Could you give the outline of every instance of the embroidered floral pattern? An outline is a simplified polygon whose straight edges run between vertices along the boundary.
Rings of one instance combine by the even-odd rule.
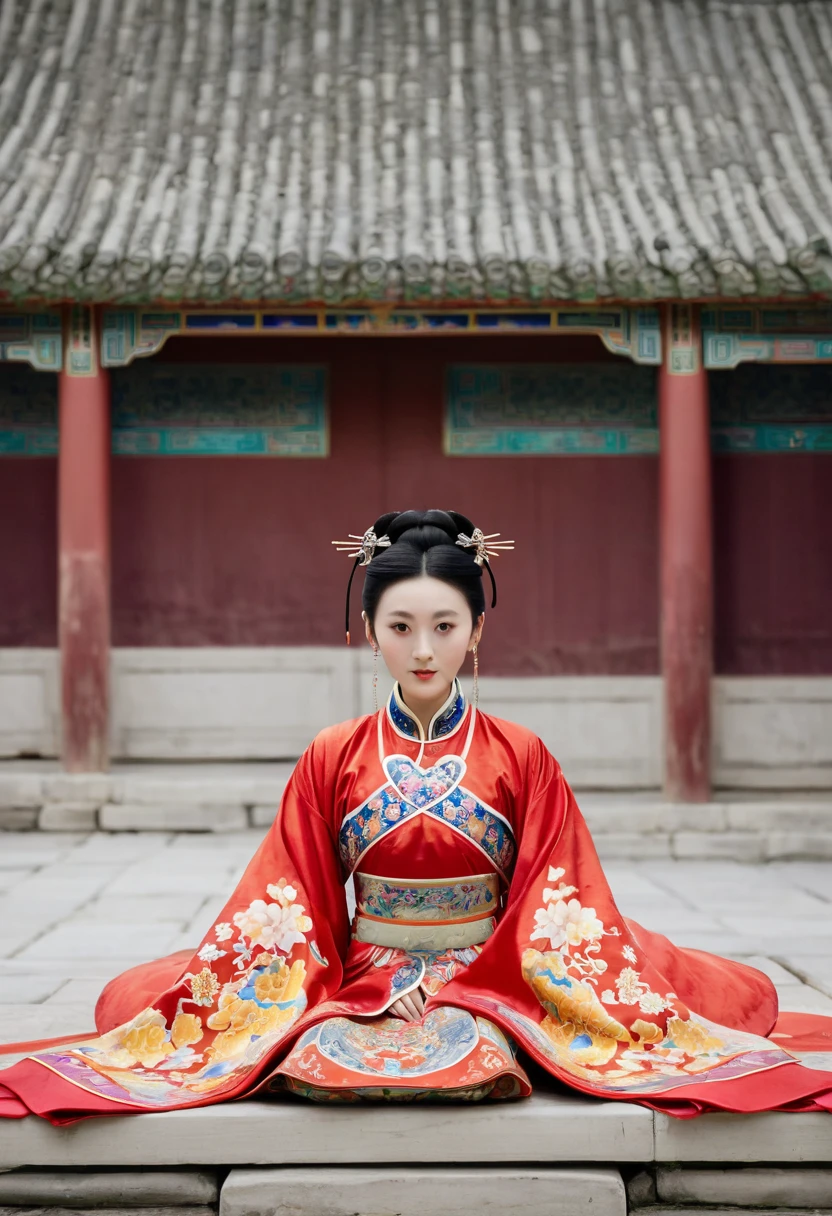
[[[215,998],[221,987],[220,982],[210,969],[206,967],[197,974],[190,976],[191,990],[194,1003],[201,1006],[213,1006]]]
[[[357,908],[361,912],[385,919],[430,920],[448,920],[468,917],[479,913],[494,912],[498,906],[497,875],[480,876],[451,884],[438,883],[434,885],[395,883],[370,875],[356,874],[356,892]]]
[[[598,995],[599,977],[611,974],[611,960],[604,957],[604,939],[622,937],[619,926],[606,927],[594,908],[583,906],[578,888],[567,881],[564,868],[550,867],[529,935],[530,947],[522,954],[522,973],[544,1009],[544,1018],[537,1026],[515,1012],[510,1020],[525,1027],[520,1039],[533,1044],[542,1056],[569,1074],[592,1082],[598,1088],[634,1090],[666,1089],[670,1078],[682,1085],[713,1069],[729,1070],[719,1075],[742,1075],[743,1070],[769,1067],[779,1052],[764,1041],[716,1026],[689,1011],[672,992],[656,992],[643,976],[635,947],[625,940],[619,948],[624,964]],[[740,1055],[748,1056],[749,1044],[755,1044],[747,1063],[739,1064]],[[541,951],[530,946],[535,941],[546,943]],[[730,1071],[736,1058],[736,1071]]]
[[[307,934],[313,927],[294,885],[282,879],[266,888],[267,899],[254,899],[249,905],[213,927],[210,937],[230,947],[223,950],[208,938],[195,956],[203,964],[184,975],[175,1009],[169,1021],[159,1009],[147,1008],[126,1024],[86,1043],[42,1054],[52,1069],[81,1085],[123,1103],[148,1107],[181,1105],[226,1086],[265,1055],[303,1013],[307,1002],[305,993]],[[224,966],[226,976],[234,958],[232,977],[224,982],[213,966]],[[325,967],[318,950],[316,962]]]
[[[507,878],[510,874],[516,851],[514,836],[506,820],[482,804],[471,792],[460,786],[440,802],[421,811],[404,801],[391,785],[375,793],[363,806],[345,818],[339,831],[339,853],[347,872],[354,870],[364,852],[378,839],[418,813],[432,815],[465,835],[481,848],[497,870]]]
[[[391,783],[402,801],[421,810],[427,809],[439,803],[457,787],[465,771],[465,763],[457,756],[445,757],[427,770],[420,769],[408,756],[393,755],[385,758],[384,769]]]

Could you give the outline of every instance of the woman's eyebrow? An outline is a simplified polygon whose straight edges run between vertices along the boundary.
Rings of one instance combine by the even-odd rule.
[[[456,617],[460,614],[456,610],[450,609],[445,610],[440,610],[434,613],[434,619],[442,617],[449,617],[451,616]]]

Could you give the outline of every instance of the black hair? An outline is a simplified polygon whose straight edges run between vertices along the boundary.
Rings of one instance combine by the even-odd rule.
[[[372,529],[379,540],[385,537],[391,542],[388,548],[377,548],[366,570],[361,604],[372,627],[378,603],[383,592],[396,582],[423,575],[439,579],[456,588],[466,598],[474,623],[485,610],[485,599],[482,581],[482,565],[475,561],[476,549],[474,545],[463,547],[456,543],[461,535],[471,538],[475,527],[468,518],[456,512],[439,510],[412,511],[386,513],[376,521]],[[349,640],[349,604],[352,579],[358,564],[357,559],[347,588],[346,627]],[[496,584],[487,559],[484,564],[488,570],[492,586],[492,607],[496,606]]]

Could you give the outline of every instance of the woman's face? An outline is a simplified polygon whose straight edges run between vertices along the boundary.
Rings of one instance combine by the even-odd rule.
[[[416,713],[436,712],[448,697],[451,685],[462,665],[466,654],[480,639],[484,615],[473,626],[470,607],[461,592],[446,582],[429,576],[421,576],[395,582],[382,593],[377,607],[373,632],[364,618],[368,640],[376,642],[390,674],[400,685],[406,704]]]

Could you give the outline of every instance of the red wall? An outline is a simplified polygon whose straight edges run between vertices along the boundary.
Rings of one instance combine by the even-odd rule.
[[[0,462],[0,646],[53,647],[57,645],[57,460],[53,458],[27,458],[1,457]]]
[[[657,672],[656,533],[657,471],[655,458],[446,458],[442,453],[444,377],[448,362],[611,360],[596,339],[407,339],[345,338],[304,340],[184,339],[168,342],[163,360],[327,362],[330,370],[331,456],[326,460],[242,458],[116,458],[113,481],[114,637],[115,645],[285,645],[342,643],[343,596],[351,562],[333,551],[329,540],[364,529],[386,510],[439,505],[461,510],[484,528],[518,540],[518,551],[497,561],[500,602],[489,621],[481,662],[485,674]],[[353,612],[354,630],[360,614],[360,580],[357,576]]]
[[[715,664],[718,673],[760,675],[832,673],[832,456],[806,453],[725,455],[714,459],[714,523],[716,578],[716,619]]]
[[[444,504],[462,510],[486,528],[517,539],[518,551],[496,561],[501,602],[490,617],[483,652],[483,673],[648,673],[657,671],[657,470],[655,458],[447,458],[442,455],[443,368],[450,362],[591,360],[609,358],[595,339],[345,339],[181,339],[168,342],[160,361],[284,361],[329,363],[332,455],[325,461],[245,458],[115,458],[113,474],[114,641],[116,645],[256,645],[341,644],[342,598],[350,562],[330,549],[330,539],[362,529],[386,509]],[[732,674],[832,674],[832,455],[721,455],[714,460],[716,583],[716,670]],[[0,461],[0,646],[56,645],[56,461],[2,457]],[[354,630],[359,627],[360,575],[353,599]]]

